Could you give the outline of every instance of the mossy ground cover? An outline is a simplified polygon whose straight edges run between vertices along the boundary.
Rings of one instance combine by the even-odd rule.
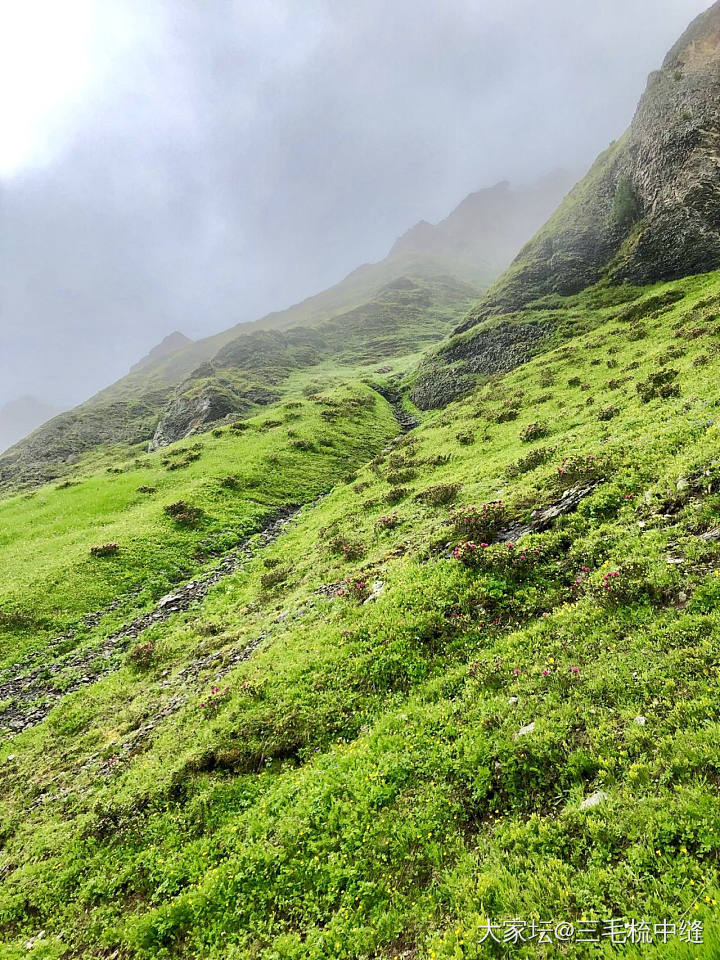
[[[604,320],[423,422],[420,428],[377,451],[391,428],[381,423],[362,469],[296,518],[283,536],[213,590],[201,604],[143,635],[149,649],[90,687],[67,697],[44,722],[0,747],[2,841],[0,923],[7,957],[298,958],[632,957],[713,958],[718,955],[719,754],[720,562],[720,386],[716,375],[720,340],[720,276],[710,275],[654,289],[607,312]],[[704,944],[585,944],[497,943],[486,938],[487,922],[623,918],[705,923]],[[532,526],[534,512],[560,502],[568,490],[583,491],[577,507],[547,527],[507,543],[507,531]],[[174,493],[196,463],[166,474]],[[315,424],[332,435],[342,425],[331,413]],[[10,501],[18,516],[34,502]],[[391,415],[378,399],[373,417]],[[19,557],[12,576],[24,578]]]

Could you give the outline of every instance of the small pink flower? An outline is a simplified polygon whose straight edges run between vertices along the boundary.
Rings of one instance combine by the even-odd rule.
[[[572,673],[576,675],[579,673],[579,668],[576,666],[575,665],[572,669]]]
[[[542,671],[542,675],[544,676],[548,676],[549,672],[547,669],[545,669]]]

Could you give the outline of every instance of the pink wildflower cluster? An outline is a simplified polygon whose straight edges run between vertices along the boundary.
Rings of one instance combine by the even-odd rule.
[[[344,581],[344,585],[339,588],[336,595],[339,597],[344,597],[350,600],[361,601],[367,597],[368,593],[368,585],[366,580],[353,578],[348,577]]]
[[[590,568],[586,566],[582,566],[580,570],[576,575],[573,582],[569,587],[569,591],[573,597],[577,597],[590,571]]]
[[[396,528],[401,522],[396,510],[391,513],[392,514],[380,516],[376,521],[375,526],[378,531],[388,531]]]
[[[578,676],[580,672],[580,668],[578,666],[574,666],[570,668],[570,674],[573,676]],[[549,668],[543,668],[540,674],[544,677],[550,676],[553,671]],[[517,669],[516,674],[520,672]]]
[[[150,665],[154,657],[155,651],[155,643],[151,639],[137,644],[128,651],[127,658],[130,664],[136,667],[146,667]]]
[[[488,540],[501,528],[506,518],[507,510],[506,504],[502,500],[498,500],[482,504],[480,508],[473,506],[463,506],[451,511],[450,516],[451,521],[460,534],[471,535],[476,539]]]
[[[341,535],[337,535],[330,540],[329,545],[330,551],[346,560],[350,561],[359,559],[364,555],[365,547],[362,542],[351,540]]]
[[[220,708],[230,698],[230,686],[222,688],[218,686],[213,686],[207,699],[199,704],[207,716],[213,716],[218,712]]]
[[[457,545],[453,551],[452,557],[466,566],[474,568],[481,568],[493,573],[516,577],[522,576],[528,573],[543,556],[543,551],[537,547],[518,547],[514,542],[492,545],[484,541],[478,544],[473,541],[467,541]]]
[[[592,454],[577,454],[563,459],[561,463],[557,468],[557,478],[560,485],[565,487],[577,483],[599,480],[606,471],[607,465],[604,460]]]
[[[452,556],[456,560],[469,567],[477,566],[479,562],[478,553],[489,546],[486,542],[479,545],[471,541],[468,541],[457,545],[454,549]]]

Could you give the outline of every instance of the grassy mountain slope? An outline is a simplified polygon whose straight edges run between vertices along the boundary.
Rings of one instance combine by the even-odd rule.
[[[153,439],[153,446],[161,446],[207,428],[208,424],[232,415],[246,414],[254,403],[269,403],[287,388],[287,380],[293,373],[312,370],[324,361],[332,360],[346,369],[346,377],[358,364],[390,371],[414,356],[419,357],[427,344],[441,340],[476,299],[474,288],[449,276],[428,277],[423,279],[402,276],[383,288],[366,303],[316,327],[296,327],[283,331],[255,331],[238,337],[228,343],[180,385],[173,400],[161,417]]]
[[[58,581],[47,610],[61,610],[52,626],[66,628],[98,599],[89,581],[121,583],[120,612],[65,640],[90,671],[95,650],[103,666],[98,681],[58,699],[48,716],[0,746],[2,839],[0,921],[4,957],[405,958],[555,957],[557,945],[482,942],[487,925],[515,917],[583,922],[625,917],[705,923],[705,944],[562,945],[563,957],[716,957],[718,953],[718,689],[720,565],[717,356],[720,331],[719,273],[640,290],[618,305],[617,292],[598,289],[553,306],[554,332],[522,368],[498,375],[375,453],[390,431],[390,409],[365,386],[349,387],[344,400],[301,399],[310,443],[316,431],[351,449],[355,475],[303,510],[274,542],[258,548],[199,600],[103,656],[103,638],[132,607],[135,558],[144,550],[159,570],[174,559],[178,534],[161,519],[160,502],[186,497],[217,519],[219,549],[233,545],[219,533],[231,516],[211,476],[221,463],[164,472],[157,453],[134,474],[87,476],[81,486],[13,498],[3,505],[17,531],[42,505],[52,517],[76,495],[76,560],[41,576]],[[30,549],[14,558],[14,610],[31,612],[41,551]],[[4,716],[18,715],[48,684],[26,664],[5,671],[14,693]],[[283,500],[283,458],[292,438],[281,407],[263,440],[266,459],[278,437],[273,510]],[[125,520],[132,485],[149,470],[158,483],[147,534],[140,511]],[[309,500],[338,476],[321,456],[302,471],[325,473],[292,500]],[[204,457],[243,456],[227,432],[203,438]],[[58,690],[74,681],[49,647],[43,662]],[[86,561],[86,549],[107,534],[118,537],[118,554]],[[5,656],[26,656],[34,641],[15,625]],[[244,532],[248,526],[244,491],[232,516]],[[294,471],[312,454],[300,444],[288,460]],[[92,528],[101,490],[106,498],[100,527]],[[88,599],[63,611],[61,593]],[[362,437],[369,436],[366,466],[358,469]],[[198,532],[189,530],[186,552],[196,549]],[[534,310],[514,318],[529,327]]]
[[[27,650],[41,648],[49,639],[74,629],[91,636],[83,617],[108,609],[107,623],[117,623],[142,610],[169,590],[175,582],[185,579],[264,525],[277,512],[309,501],[329,487],[394,433],[396,425],[386,401],[369,388],[358,386],[297,398],[273,409],[271,416],[248,420],[192,443],[176,444],[155,455],[139,450],[127,460],[109,458],[107,469],[79,471],[58,485],[0,501],[0,565],[5,572],[0,590],[0,662],[17,662]],[[200,512],[196,518],[169,515],[163,508],[182,501]],[[119,544],[118,555],[99,559],[91,555],[91,548],[111,543]]]
[[[66,474],[87,453],[98,446],[151,441],[160,423],[157,444],[175,440],[229,414],[248,413],[278,397],[266,388],[268,380],[273,384],[300,366],[326,360],[334,348],[337,359],[354,358],[364,348],[366,358],[401,358],[405,353],[416,353],[428,340],[446,335],[449,322],[456,325],[526,240],[552,210],[569,185],[566,175],[558,174],[531,188],[510,191],[505,184],[470,196],[444,221],[435,227],[426,224],[421,244],[411,230],[380,263],[365,265],[329,289],[294,306],[178,349],[165,357],[161,345],[125,377],[80,406],[56,418],[0,456],[0,490],[55,479]],[[232,371],[229,359],[238,354],[243,362]],[[415,294],[402,293],[403,284]],[[379,336],[386,325],[388,336]]]
[[[0,489],[55,479],[67,473],[88,450],[107,444],[138,444],[151,436],[157,422],[158,412],[170,399],[178,382],[188,376],[198,365],[207,360],[233,336],[228,333],[192,343],[189,347],[134,371],[79,406],[52,419],[0,456]]]

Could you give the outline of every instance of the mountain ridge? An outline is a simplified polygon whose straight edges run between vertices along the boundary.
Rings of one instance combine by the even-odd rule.
[[[720,3],[716,3],[694,20],[664,59],[662,68],[651,73],[631,124],[625,134],[598,157],[587,176],[576,185],[552,217],[519,253],[508,270],[458,329],[461,333],[492,314],[509,313],[547,294],[571,295],[596,282],[648,284],[717,269],[720,261]]]
[[[273,338],[266,335],[296,328],[291,340],[308,340],[307,331],[328,324],[361,321],[363,309],[368,316],[387,310],[385,289],[404,275],[420,284],[437,308],[436,340],[453,328],[446,311],[456,312],[456,324],[501,270],[482,262],[454,261],[452,250],[441,256],[444,244],[455,240],[467,246],[493,248],[501,217],[507,218],[501,248],[508,263],[516,246],[539,225],[568,186],[568,175],[557,173],[534,187],[513,190],[492,188],[472,195],[478,234],[474,239],[466,200],[459,204],[447,219],[432,229],[435,239],[432,255],[418,250],[390,253],[380,262],[359,267],[337,284],[288,308],[169,351],[151,352],[152,362],[135,364],[130,374],[27,437],[0,457],[0,489],[19,483],[35,483],[61,476],[83,456],[102,445],[151,443],[155,445],[179,438],[183,430],[191,432],[206,428],[212,421],[233,415],[245,415],[277,395],[264,384],[242,378],[241,371],[229,378],[227,363],[221,362],[222,378],[217,384],[207,384],[213,373],[212,361],[236,341],[238,352],[245,354],[246,338],[258,345],[260,360],[268,343],[272,348],[271,360],[284,351],[282,336]],[[362,330],[355,328],[348,339],[362,340]],[[405,315],[417,317],[417,309],[410,303]],[[488,216],[483,216],[482,197],[488,202]],[[278,369],[269,371],[272,380]],[[422,336],[417,345],[428,342]]]

